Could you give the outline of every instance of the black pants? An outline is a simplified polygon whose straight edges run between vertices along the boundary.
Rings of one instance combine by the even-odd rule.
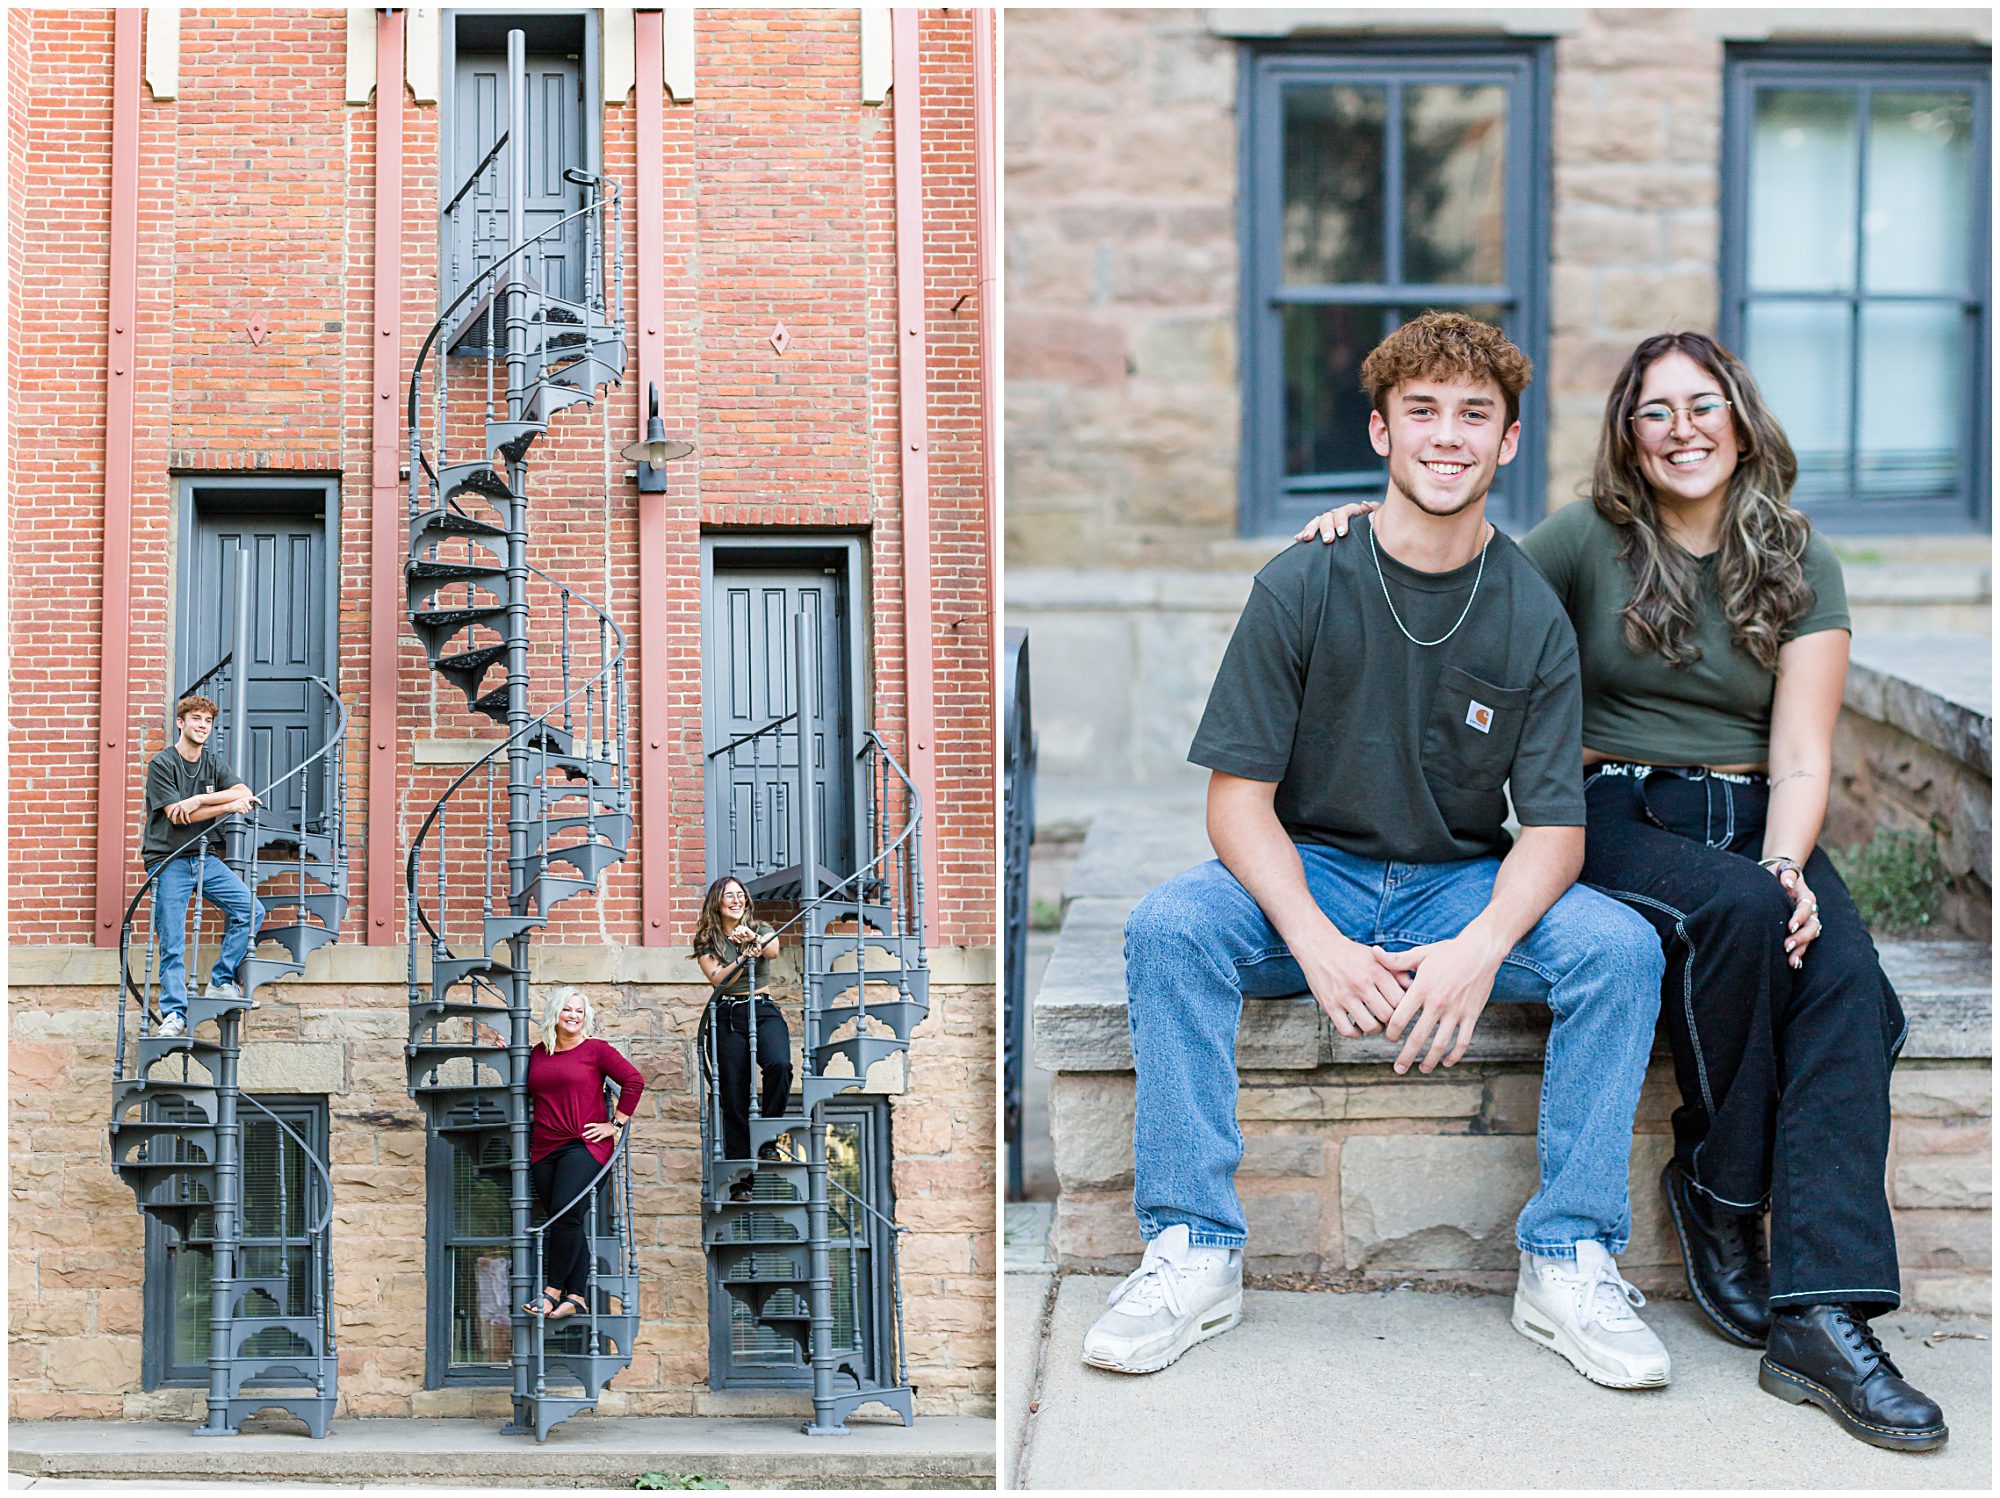
[[[732,1160],[750,1159],[749,1124],[749,1001],[726,999],[715,1000],[711,1009],[720,1082],[725,1156]],[[762,1117],[780,1116],[785,1112],[793,1076],[789,1050],[789,1031],[781,1014],[768,999],[755,999],[757,1064],[762,1083],[759,1101]]]
[[[1669,1032],[1681,1102],[1673,1117],[1675,1156],[1697,1187],[1726,1206],[1748,1211],[1769,1203],[1773,1306],[1854,1302],[1894,1307],[1901,1300],[1897,1256],[1884,1179],[1890,1128],[1889,1075],[1906,1030],[1903,1012],[1846,887],[1823,852],[1814,850],[1803,869],[1823,926],[1795,972],[1783,948],[1792,905],[1777,877],[1759,866],[1769,792],[1761,776],[1737,782],[1690,770],[1625,775],[1586,771],[1588,823],[1584,881],[1624,901],[1656,927],[1668,957],[1660,1010]]]
[[[542,1284],[533,1288],[538,1295],[546,1286],[555,1286],[560,1293],[588,1296],[588,1198],[558,1218],[547,1223]],[[570,1202],[585,1190],[602,1166],[580,1138],[531,1164],[531,1182],[545,1219],[549,1213]]]

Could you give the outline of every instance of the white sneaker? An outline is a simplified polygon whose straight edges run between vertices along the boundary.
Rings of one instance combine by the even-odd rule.
[[[1670,1380],[1670,1358],[1660,1339],[1633,1312],[1646,1301],[1642,1293],[1623,1279],[1611,1255],[1597,1241],[1579,1241],[1574,1263],[1523,1253],[1511,1324],[1527,1338],[1564,1356],[1586,1379],[1614,1388],[1664,1387]]]
[[[243,995],[240,986],[232,981],[211,979],[203,993],[203,998],[209,1000],[227,1000],[240,999]]]
[[[1242,1295],[1240,1250],[1190,1247],[1187,1226],[1175,1223],[1148,1244],[1140,1267],[1113,1290],[1106,1308],[1083,1340],[1083,1360],[1091,1366],[1127,1373],[1148,1373],[1168,1367],[1192,1346],[1234,1327],[1240,1319]]]
[[[177,1012],[167,1014],[161,1021],[154,1033],[157,1038],[177,1038],[183,1036],[188,1032],[184,1015]]]

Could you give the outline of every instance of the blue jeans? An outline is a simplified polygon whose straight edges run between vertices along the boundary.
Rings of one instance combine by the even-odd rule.
[[[1243,999],[1306,993],[1303,971],[1254,899],[1219,862],[1211,860],[1151,892],[1126,924],[1128,1003],[1137,1082],[1134,1205],[1143,1236],[1149,1241],[1170,1224],[1185,1223],[1193,1244],[1236,1248],[1245,1242],[1246,1222],[1232,1182],[1244,1145],[1237,1121],[1235,1044]],[[1622,1252],[1630,1232],[1628,1164],[1634,1114],[1653,1039],[1664,960],[1658,939],[1643,919],[1607,896],[1578,885],[1567,891],[1502,962],[1491,996],[1497,1001],[1546,1003],[1551,1012],[1538,1129],[1540,1187],[1518,1216],[1517,1243],[1525,1251],[1566,1258],[1583,1238]],[[1490,858],[1426,865],[1364,859],[1327,846],[1299,845],[1308,890],[1335,927],[1356,942],[1398,950],[1454,938],[1489,902],[1499,862]]]
[[[220,858],[204,849],[199,855],[191,854],[172,860],[155,882],[154,921],[160,947],[161,1015],[186,1014],[184,954],[188,910],[199,872],[203,897],[226,915],[223,941],[210,973],[210,982],[234,982],[251,945],[252,933],[260,926],[266,912],[234,871]]]

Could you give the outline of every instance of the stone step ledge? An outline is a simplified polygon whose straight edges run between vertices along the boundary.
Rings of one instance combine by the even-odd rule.
[[[1050,1071],[1131,1071],[1122,933],[1124,922],[1144,892],[1073,899],[1034,1003],[1035,1063]],[[1886,973],[1896,988],[1911,1023],[1904,1060],[1991,1059],[1991,949],[1973,941],[1884,941],[1877,944]],[[1311,997],[1246,1000],[1237,1045],[1238,1070],[1308,1070],[1327,1065],[1387,1065],[1401,1049],[1378,1034],[1352,1041],[1340,1036]],[[1539,1061],[1544,1049],[1549,1018],[1543,1006],[1513,1003],[1488,1005],[1462,1064]],[[1666,1054],[1662,1036],[1655,1053]]]

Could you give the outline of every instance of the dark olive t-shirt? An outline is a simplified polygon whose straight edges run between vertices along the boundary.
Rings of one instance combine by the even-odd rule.
[[[240,785],[242,781],[219,755],[204,747],[195,761],[186,760],[171,744],[148,762],[145,794],[146,816],[140,857],[147,869],[207,830],[206,846],[219,855],[225,851],[223,828],[226,818],[216,818],[203,825],[177,826],[166,817],[165,808],[188,797]],[[198,842],[182,855],[191,856],[205,844]]]
[[[1579,686],[1574,634],[1554,595],[1512,541],[1496,531],[1488,545],[1483,576],[1463,622],[1446,642],[1425,649],[1408,639],[1389,610],[1384,585],[1408,631],[1424,641],[1442,637],[1467,606],[1480,562],[1435,575],[1407,568],[1382,551],[1378,578],[1367,518],[1356,520],[1349,544],[1292,546],[1261,569],[1224,657],[1189,756],[1196,764],[1248,779],[1276,783],[1275,812],[1294,841],[1335,846],[1361,857],[1427,864],[1506,852],[1507,786],[1521,825],[1582,825]]]
[[[746,964],[726,985],[715,987],[710,995],[743,996],[749,992],[750,970]],[[712,952],[726,967],[739,961],[743,955],[743,947],[735,941],[724,938]],[[755,927],[760,939],[775,934],[775,928],[764,922],[758,922]],[[771,959],[760,959],[760,976],[768,973]],[[769,987],[767,978],[760,991]]]
[[[1658,653],[1633,651],[1624,639],[1622,615],[1632,596],[1632,571],[1617,559],[1623,544],[1622,532],[1585,500],[1550,515],[1520,545],[1553,587],[1575,627],[1581,661],[1584,704],[1582,743],[1612,757],[1675,765],[1723,765],[1767,762],[1775,675],[1734,645],[1718,592],[1714,554],[1702,559],[1703,586],[1690,639],[1701,654],[1688,668],[1671,668]],[[1850,626],[1841,568],[1830,546],[1815,533],[1808,540],[1801,566],[1814,600],[1780,635],[1784,639]]]

